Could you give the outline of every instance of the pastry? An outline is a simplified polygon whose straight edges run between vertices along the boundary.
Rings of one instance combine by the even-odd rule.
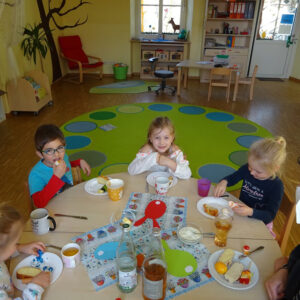
[[[204,205],[203,203],[203,206],[204,212],[210,215],[215,217],[218,216],[218,209],[205,203]]]
[[[17,280],[18,279],[25,279],[32,278],[38,275],[41,271],[40,269],[32,267],[21,267],[23,268],[18,269],[16,273]]]
[[[98,176],[97,179],[98,183],[101,184],[106,185],[106,184],[109,179],[107,176]]]

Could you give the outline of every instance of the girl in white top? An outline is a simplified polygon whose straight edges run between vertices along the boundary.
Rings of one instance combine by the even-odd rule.
[[[17,243],[21,235],[23,227],[23,223],[20,214],[12,207],[2,204],[0,206],[0,299],[6,300],[14,298],[14,288],[7,268],[5,262],[9,257],[17,251],[22,253],[38,255],[38,250],[44,251],[45,247],[43,243],[39,242],[35,242],[27,244],[19,244]],[[50,282],[50,277],[49,272],[41,272],[28,284],[23,292],[22,298],[25,300],[39,300],[45,288],[49,286]]]
[[[175,131],[172,122],[166,117],[158,117],[152,121],[149,127],[147,139],[147,143],[140,149],[135,158],[130,164],[128,168],[129,175],[136,175],[148,171],[167,171],[178,178],[187,179],[191,177],[191,172],[188,161],[185,158],[182,151],[174,144],[175,136]]]

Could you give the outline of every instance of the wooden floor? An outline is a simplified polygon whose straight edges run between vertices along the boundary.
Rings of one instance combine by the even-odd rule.
[[[31,167],[37,162],[38,158],[35,153],[33,138],[36,129],[39,125],[47,123],[54,123],[59,126],[79,115],[94,110],[110,106],[140,102],[157,102],[191,104],[211,107],[236,114],[255,122],[266,128],[275,135],[283,135],[287,141],[288,156],[283,178],[288,195],[294,199],[296,185],[300,183],[300,166],[296,161],[300,154],[300,84],[292,81],[280,82],[261,81],[257,80],[256,83],[253,102],[248,101],[248,92],[247,87],[241,87],[237,101],[226,103],[224,90],[214,90],[210,102],[207,101],[208,84],[200,84],[198,80],[189,80],[187,90],[183,89],[180,97],[166,94],[156,96],[155,93],[98,95],[87,93],[92,86],[114,82],[112,78],[106,77],[101,81],[86,77],[83,85],[77,85],[62,81],[55,83],[52,87],[54,106],[46,107],[36,117],[31,113],[21,113],[17,116],[8,115],[6,121],[0,123],[0,163],[1,169],[0,202],[7,201],[19,209],[27,218],[29,210],[29,202],[25,184]],[[288,248],[290,250],[300,242],[300,225],[295,225],[292,230]]]

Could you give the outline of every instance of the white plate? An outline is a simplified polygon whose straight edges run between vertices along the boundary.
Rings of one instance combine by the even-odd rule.
[[[218,209],[218,211],[219,213],[221,209],[226,208],[231,209],[229,206],[229,202],[226,200],[222,198],[214,197],[204,197],[197,202],[197,208],[200,213],[209,218],[214,219],[215,217],[208,214],[204,211],[203,205],[206,204],[207,204],[214,207],[214,208]]]
[[[146,179],[148,183],[149,184],[154,187],[155,187],[155,181],[156,177],[161,177],[159,176],[168,177],[172,176],[173,178],[172,184],[169,186],[172,187],[176,185],[178,180],[177,179],[175,176],[167,172],[153,172],[148,175]]]
[[[233,259],[233,262],[239,262],[243,264],[245,270],[248,269],[250,263],[250,270],[253,274],[249,284],[248,285],[242,284],[241,285],[238,281],[231,283],[225,279],[224,275],[217,273],[214,266],[217,261],[224,250],[219,250],[210,255],[208,262],[208,266],[210,274],[212,275],[214,279],[222,285],[229,288],[237,290],[246,290],[251,288],[255,286],[259,279],[259,272],[257,267],[255,263],[248,257],[238,260],[238,256],[242,254],[241,252],[235,251],[235,255]]]
[[[101,189],[103,186],[103,184],[98,183],[97,177],[92,179],[86,182],[86,184],[84,186],[85,191],[89,193],[90,194],[94,195],[101,196],[107,195],[107,192],[102,193],[98,193],[99,189]]]
[[[61,274],[63,269],[63,265],[62,261],[59,256],[53,253],[49,252],[46,252],[42,255],[43,263],[38,262],[35,255],[32,255],[27,257],[20,262],[15,268],[13,272],[12,279],[12,280],[14,284],[19,290],[23,290],[25,289],[27,285],[22,283],[22,281],[16,278],[16,271],[22,267],[36,267],[42,270],[43,270],[44,267],[48,272],[50,267],[51,268],[53,269],[50,276],[51,280],[51,284],[55,282],[59,277]]]

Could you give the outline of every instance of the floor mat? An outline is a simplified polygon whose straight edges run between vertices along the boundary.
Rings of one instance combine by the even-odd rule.
[[[123,81],[112,83],[113,84],[102,85],[91,88],[89,92],[95,94],[99,94],[118,93],[139,93],[148,92],[148,87],[151,86],[158,86],[160,85],[155,82],[148,82],[141,80],[132,80],[128,81]]]
[[[71,160],[81,158],[86,160],[92,167],[91,178],[99,175],[127,171],[128,165],[135,157],[139,149],[146,141],[147,133],[150,122],[158,116],[168,116],[174,124],[176,135],[176,144],[182,149],[190,163],[193,177],[198,178],[205,177],[216,183],[225,176],[235,171],[242,165],[247,162],[247,150],[253,142],[263,137],[273,136],[266,129],[253,122],[233,114],[211,108],[192,105],[185,105],[173,103],[136,103],[109,107],[81,115],[66,123],[61,128],[66,138],[66,148]],[[235,185],[228,190],[233,190],[241,186]]]

